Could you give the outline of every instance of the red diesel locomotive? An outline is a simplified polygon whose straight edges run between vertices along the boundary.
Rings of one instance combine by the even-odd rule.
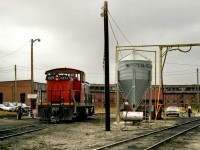
[[[41,119],[47,121],[54,122],[58,122],[64,120],[72,120],[76,118],[85,118],[94,114],[94,106],[92,105],[92,101],[90,93],[89,85],[85,80],[85,76],[84,72],[79,70],[68,68],[58,68],[56,69],[46,71],[47,88],[46,91],[46,100],[47,101],[43,102],[42,101],[38,103],[38,114]]]

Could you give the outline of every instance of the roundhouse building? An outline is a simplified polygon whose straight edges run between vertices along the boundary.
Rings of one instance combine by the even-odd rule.
[[[198,106],[198,102],[200,102],[198,99],[198,96],[197,96],[199,92],[198,87],[198,86],[194,84],[192,85],[164,85],[164,91],[163,89],[164,96],[160,93],[159,98],[159,102],[163,104],[164,106],[164,101],[167,108],[169,106],[175,105],[179,107],[187,108],[188,105],[192,106],[194,108]],[[105,100],[104,97],[104,84],[92,84],[90,85],[90,89],[92,96],[92,97],[95,107],[104,107]],[[116,95],[115,91],[116,92],[115,88],[116,88],[115,84],[110,84],[110,106],[112,107],[116,107],[117,105]],[[152,102],[158,101],[158,90],[159,86],[156,86],[152,85]],[[148,104],[149,97],[147,93],[146,98],[144,94],[143,99],[144,100],[145,100],[145,98]],[[156,94],[157,96],[155,96],[155,92]]]
[[[104,99],[105,93],[105,85],[103,84],[91,84],[90,86],[90,90],[92,97],[92,101],[94,104],[96,108],[103,108],[105,103],[105,97]],[[115,86],[114,84],[110,84],[110,107],[116,107],[116,100],[115,96],[116,98]]]
[[[165,85],[164,88],[164,98],[167,106],[173,105],[177,105],[179,107],[187,108],[188,106],[189,105],[193,107],[197,107],[197,106],[199,102],[198,98],[199,90],[197,85],[193,84],[194,85]]]
[[[166,108],[168,106],[175,105],[179,107],[187,108],[188,105],[192,106],[192,108],[197,107],[199,102],[197,94],[199,93],[198,86],[194,84],[192,85],[164,85],[164,100],[162,95],[158,96],[160,97],[159,101],[166,104]],[[15,81],[4,81],[0,82],[0,104],[4,102],[20,102],[20,96],[26,95],[25,96],[25,102],[29,107],[31,104],[31,100],[27,98],[27,95],[31,93],[31,80],[17,80],[16,83],[16,89],[15,86]],[[90,84],[90,91],[92,95],[92,99],[94,104],[96,108],[103,108],[105,103],[104,94],[105,87],[104,84]],[[42,83],[34,82],[34,93],[38,95],[38,101],[45,101],[46,93],[46,83]],[[117,106],[116,93],[116,85],[114,84],[110,84],[110,107],[115,107]],[[152,88],[152,101],[153,103],[159,98],[155,96],[155,92],[158,93],[158,87],[153,85]],[[143,101],[146,98],[148,104],[149,97],[148,94],[147,97],[143,96]],[[36,101],[35,100],[33,103],[33,109],[36,105]]]

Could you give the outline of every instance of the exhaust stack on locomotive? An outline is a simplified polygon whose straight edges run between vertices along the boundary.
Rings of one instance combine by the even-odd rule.
[[[46,93],[46,101],[44,102],[39,102],[38,107],[38,114],[41,119],[45,121],[56,122],[58,122],[62,120],[72,120],[76,118],[85,118],[94,114],[94,107],[92,104],[92,100],[90,94],[89,88],[89,84],[85,81],[85,75],[83,71],[78,70],[70,68],[59,68],[55,69],[46,71],[47,88]]]

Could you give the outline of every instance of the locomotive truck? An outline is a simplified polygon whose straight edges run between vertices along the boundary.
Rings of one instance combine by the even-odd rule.
[[[92,116],[94,113],[94,105],[92,105],[92,99],[90,94],[89,83],[85,82],[85,73],[82,71],[76,69],[68,68],[58,68],[50,70],[49,70],[45,72],[46,76],[47,85],[46,92],[46,99],[44,102],[42,101],[38,103],[38,115],[42,120],[52,122],[57,122],[61,121],[72,120],[71,121],[77,118],[85,118],[88,116]]]

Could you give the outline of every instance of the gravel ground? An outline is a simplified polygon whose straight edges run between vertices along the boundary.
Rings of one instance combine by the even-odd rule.
[[[67,123],[54,124],[50,127],[43,130],[28,134],[22,135],[23,136],[14,137],[1,141],[0,142],[0,150],[2,149],[29,150],[27,149],[38,150],[44,150],[48,149],[49,150],[53,149],[58,150],[66,149],[75,150],[89,149],[93,149],[99,146],[102,146],[111,142],[114,141],[132,136],[136,136],[156,129],[165,127],[172,126],[179,123],[184,120],[185,122],[189,118],[176,119],[178,118],[172,118],[165,120],[157,120],[155,124],[154,120],[150,123],[145,123],[145,121],[139,125],[137,124],[128,123],[124,124],[124,122],[116,123],[114,118],[111,119],[111,131],[105,131],[105,124],[104,120],[105,120],[104,116],[100,116],[96,115],[95,117],[89,118],[83,122]],[[23,117],[22,121],[11,118],[10,119],[4,118],[0,118],[0,128],[2,129],[10,127],[19,126],[34,123],[42,123],[37,119],[31,119],[28,117]],[[197,137],[191,145],[186,145],[190,149],[196,149],[200,142],[196,141],[198,139]],[[200,136],[199,133],[194,136]]]

